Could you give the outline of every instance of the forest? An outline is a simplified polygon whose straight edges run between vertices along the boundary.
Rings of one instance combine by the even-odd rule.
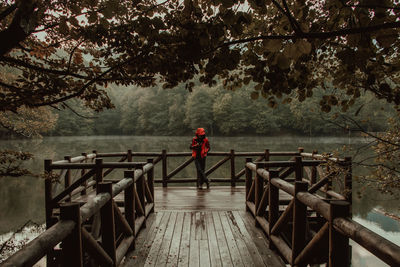
[[[364,93],[349,110],[345,112],[337,108],[330,113],[321,112],[319,100],[325,92],[317,88],[313,90],[316,97],[307,99],[301,103],[295,98],[290,102],[277,98],[274,107],[262,97],[257,98],[252,95],[253,87],[249,85],[236,90],[226,90],[221,86],[210,87],[198,84],[191,92],[182,87],[166,90],[158,87],[146,88],[137,88],[119,87],[110,85],[109,93],[115,108],[98,113],[86,110],[78,101],[71,101],[74,109],[53,110],[52,113],[58,115],[54,127],[41,134],[54,136],[71,135],[191,135],[194,128],[205,127],[210,135],[264,135],[299,134],[308,136],[349,134],[350,129],[342,129],[335,124],[342,114],[354,118],[364,129],[374,132],[386,131],[388,118],[395,117],[395,109],[383,101],[377,101],[371,93]],[[350,132],[353,135],[358,133]]]

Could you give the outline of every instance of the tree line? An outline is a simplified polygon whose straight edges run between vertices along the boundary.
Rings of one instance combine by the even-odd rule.
[[[378,100],[370,93],[363,93],[347,112],[334,107],[330,113],[321,112],[321,102],[326,91],[318,88],[314,89],[313,93],[316,97],[308,98],[301,102],[296,97],[283,99],[276,98],[272,103],[250,93],[255,90],[250,86],[235,90],[226,90],[220,86],[210,87],[197,84],[191,93],[182,86],[174,89],[166,90],[158,87],[146,88],[110,87],[109,95],[116,108],[98,113],[93,112],[81,105],[76,101],[71,101],[70,105],[73,109],[54,111],[58,117],[53,130],[49,131],[44,135],[192,135],[195,128],[204,127],[210,135],[275,135],[284,133],[293,134],[311,135],[348,134],[347,130],[337,126],[337,121],[341,115],[345,114],[356,119],[365,130],[376,132],[386,131],[387,127],[387,120],[396,115],[395,109],[383,101]]]

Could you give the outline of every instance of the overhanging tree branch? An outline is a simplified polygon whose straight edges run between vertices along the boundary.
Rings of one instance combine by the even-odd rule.
[[[9,84],[3,83],[1,80],[0,82],[0,86],[2,86],[11,90],[14,92],[20,91],[18,90],[21,89],[17,87]],[[1,111],[1,107],[0,109]]]
[[[63,102],[62,105],[63,106],[68,109],[72,112],[79,117],[86,119],[95,119],[98,117],[94,116],[93,117],[85,116],[83,115],[74,110],[72,107],[67,104],[68,103]]]
[[[0,20],[3,20],[5,18],[15,10],[16,10],[17,6],[15,2],[14,4],[13,4],[5,9],[1,14],[0,12]]]
[[[384,29],[396,28],[400,28],[400,21],[395,21],[397,22],[393,22],[363,27],[345,29],[341,29],[336,31],[324,32],[313,32],[305,33],[307,32],[298,33],[291,35],[262,35],[255,37],[247,38],[226,42],[218,46],[217,48],[238,44],[256,41],[265,40],[285,40],[308,39],[328,39],[341,36],[371,32],[378,31]]]
[[[76,78],[84,79],[88,79],[89,77],[75,73],[70,72],[68,68],[68,70],[61,70],[44,68],[37,65],[33,65],[28,63],[24,61],[9,57],[2,56],[1,58],[0,56],[0,61],[3,61],[9,63],[15,64],[19,66],[25,67],[33,70],[46,73],[59,75],[72,76]]]
[[[350,130],[355,131],[361,132],[376,140],[378,140],[382,142],[396,147],[400,147],[400,144],[397,144],[384,139],[376,135],[372,134],[363,128],[358,122],[351,118],[345,115],[341,115],[342,118],[346,121],[346,120],[350,122],[358,128],[352,129]],[[349,130],[348,128],[334,121],[328,120],[324,118],[321,115],[321,119],[322,119],[325,121],[335,125],[342,129]]]
[[[30,105],[36,107],[42,106],[51,105],[63,102],[69,99],[82,95],[85,91],[87,89],[109,73],[116,69],[117,69],[135,60],[137,58],[135,57],[109,68],[109,69],[88,82],[80,89],[76,92],[72,94],[53,100],[47,101],[40,103],[35,103]]]
[[[358,122],[351,118],[345,115],[343,115],[341,116],[351,122],[358,127],[359,131],[360,131],[365,134],[384,143],[397,147],[400,147],[400,144],[394,143],[379,137],[379,136],[372,134],[364,129]]]
[[[340,2],[341,2],[343,6],[351,8],[362,8],[375,9],[379,9],[396,10],[400,10],[400,7],[391,6],[387,6],[378,4],[371,5],[373,4],[347,4],[345,0],[341,0]]]
[[[17,46],[17,44],[25,39],[30,35],[32,30],[36,27],[37,21],[35,10],[35,3],[31,0],[24,1],[20,1],[20,5],[18,7],[11,23],[8,28],[0,32],[0,40],[4,40],[0,44],[0,55],[3,55],[7,53],[12,49]]]
[[[288,6],[285,0],[282,1],[284,6],[284,9],[276,0],[272,0],[273,4],[287,17],[291,25],[293,30],[297,33],[301,33],[302,32],[300,27],[296,20],[295,20],[291,14]]]

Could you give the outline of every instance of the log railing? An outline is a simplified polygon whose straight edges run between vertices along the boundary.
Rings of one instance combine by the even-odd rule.
[[[45,160],[46,177],[45,181],[46,231],[6,262],[16,265],[35,262],[46,254],[48,266],[54,266],[65,257],[67,262],[74,260],[72,266],[81,261],[84,253],[98,260],[117,265],[127,250],[133,246],[134,238],[141,227],[145,225],[146,217],[154,208],[154,182],[162,183],[165,188],[170,183],[181,183],[196,182],[198,179],[177,179],[173,177],[193,162],[190,152],[133,152],[129,150],[125,152],[105,153],[95,152],[75,157],[66,156],[60,161]],[[226,152],[210,152],[208,156],[222,158],[207,170],[205,175],[209,175],[226,163],[230,165],[229,177],[221,178],[210,178],[213,183],[229,183],[234,186],[239,182],[246,182],[246,206],[256,217],[256,222],[265,229],[268,224],[275,226],[274,232],[279,233],[290,220],[292,211],[297,202],[293,200],[275,198],[279,188],[295,196],[295,187],[290,183],[296,181],[305,183],[310,194],[319,193],[322,203],[335,199],[351,201],[351,159],[340,160],[315,153],[304,153],[303,149],[293,152],[271,152],[267,149],[261,152],[237,152],[233,150]],[[104,179],[116,169],[125,169],[125,179],[112,181]],[[185,160],[172,170],[168,170],[168,160],[172,157],[177,158],[181,157]],[[235,162],[236,157],[246,157],[246,167],[236,172]],[[335,192],[335,178],[345,176],[338,181],[345,185],[345,191]],[[298,248],[289,254],[287,249],[280,251],[290,259],[301,252]],[[155,180],[155,164],[161,164],[161,172]],[[114,200],[114,196],[125,190],[124,200]],[[289,157],[290,161],[271,161],[273,157]],[[279,205],[287,205],[287,210],[280,214]],[[271,206],[271,218],[266,219],[266,212]],[[148,158],[146,162],[133,162],[142,157]],[[275,235],[271,238],[277,240],[277,247],[283,244]],[[105,158],[117,158],[116,162],[106,162]],[[316,225],[322,219],[317,217],[311,222]],[[103,228],[108,229],[109,235],[102,236]],[[125,206],[125,215],[119,210],[118,206]],[[54,247],[61,242],[67,244],[61,246],[63,250]],[[335,163],[340,169],[331,166],[329,162]],[[256,178],[252,179],[252,172],[257,174]],[[249,157],[258,157],[253,162]],[[101,245],[97,245],[99,240],[104,240]],[[76,250],[80,241],[80,252]],[[76,202],[82,205],[78,210]],[[245,174],[246,179],[240,179]],[[82,239],[78,242],[77,236]],[[73,248],[73,252],[67,250]],[[67,256],[71,254],[77,257]],[[347,225],[345,220],[342,224]],[[297,222],[296,227],[300,227]]]
[[[352,194],[342,194],[332,191],[332,178],[337,175],[340,169],[327,173],[327,167],[332,168],[328,161],[338,164],[344,170],[345,185],[351,188],[351,158],[341,159],[323,157],[315,153],[310,155],[300,151],[300,155],[289,161],[273,161],[253,163],[250,158],[246,158],[246,209],[254,215],[256,226],[261,227],[270,240],[269,246],[279,251],[285,261],[292,266],[305,266],[309,264],[321,264],[325,263],[329,266],[350,266],[350,255],[349,239],[351,239],[391,266],[400,266],[400,247],[364,227],[351,219],[350,211],[351,199],[347,199]],[[307,167],[310,171],[309,179],[303,178],[303,172]],[[290,172],[295,174],[294,179],[286,178]],[[317,179],[318,168],[320,168],[320,180]],[[329,189],[321,188],[329,184]]]
[[[49,177],[54,170],[61,169],[64,174],[76,169],[80,171],[82,176],[71,184],[67,183],[68,187],[54,198],[51,197],[51,180],[46,178],[46,218],[47,230],[41,234],[12,256],[2,263],[2,266],[31,266],[43,257],[47,255],[47,266],[83,266],[87,255],[99,265],[104,266],[118,266],[128,250],[134,249],[135,238],[140,229],[146,226],[146,218],[154,209],[154,168],[153,159],[149,159],[147,163],[129,162],[104,162],[98,157],[94,163],[83,163],[87,159],[94,158],[91,154],[80,158],[71,158],[53,163],[47,160],[45,164]],[[108,181],[103,181],[103,175],[107,170],[116,168],[127,169],[124,173],[124,178],[115,183]],[[96,194],[83,199],[78,194],[92,186],[92,182],[86,183],[92,175],[95,179]],[[122,204],[113,199],[124,191],[124,196]],[[124,207],[124,213],[119,209],[120,204]],[[85,188],[80,191],[76,191],[80,187]]]
[[[162,152],[130,152],[133,158],[140,157],[153,157],[154,164],[161,163],[161,174],[157,174],[157,178],[155,179],[155,183],[162,183],[163,187],[167,187],[168,184],[185,183],[193,183],[199,180],[196,178],[185,179],[177,178],[174,177],[194,161],[191,152],[167,152],[166,150],[162,150]],[[234,150],[230,150],[229,152],[212,152],[208,153],[208,157],[215,157],[222,158],[204,172],[209,176],[222,166],[226,164],[230,164],[229,171],[229,176],[220,178],[209,178],[211,182],[218,183],[229,183],[234,186],[238,183],[243,183],[244,179],[240,178],[246,173],[244,168],[236,172],[235,163],[236,158],[257,157],[256,161],[268,160],[269,156],[299,156],[300,152],[271,152],[267,149],[261,152],[238,152]],[[97,153],[97,157],[103,158],[110,157],[117,157],[126,158],[129,152],[114,152],[112,153]],[[168,170],[168,166],[169,158],[184,158],[183,162],[177,165],[172,171]]]

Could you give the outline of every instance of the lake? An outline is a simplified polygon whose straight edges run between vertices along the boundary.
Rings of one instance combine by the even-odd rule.
[[[42,139],[28,140],[0,140],[0,148],[33,152],[35,158],[27,165],[33,172],[38,173],[43,171],[43,159],[59,160],[66,156],[77,156],[84,152],[90,153],[93,149],[99,152],[119,152],[131,149],[137,152],[147,151],[152,152],[159,152],[163,149],[172,152],[190,151],[191,136],[87,136],[83,137],[46,137]],[[13,178],[8,177],[0,179],[0,234],[17,229],[28,220],[38,223],[44,222],[44,183],[42,179],[29,177]],[[297,151],[297,147],[304,147],[306,153],[316,149],[320,152],[329,152],[340,148],[344,145],[356,148],[366,142],[365,138],[330,137],[276,136],[278,137],[209,137],[212,151],[218,151],[227,152],[231,149],[244,152],[253,151],[262,151],[266,149],[273,151]],[[391,196],[383,195],[372,188],[368,188],[360,198],[353,192],[353,218],[363,225],[368,227],[396,243],[400,245],[400,223],[395,220],[383,215],[382,211],[400,215],[400,201]],[[224,168],[219,169],[210,177],[229,177],[229,164],[225,164]],[[195,166],[189,166],[176,177],[195,177]],[[168,163],[169,172],[184,160],[171,158]],[[238,159],[236,163],[236,171],[243,169],[244,159]],[[219,158],[210,157],[206,160],[208,166],[216,162]],[[362,173],[362,169],[354,168],[354,175]],[[156,170],[156,178],[160,177],[160,164]],[[362,250],[355,249],[361,257],[365,257]],[[356,191],[362,185],[354,183],[353,187]],[[113,178],[117,178],[122,173],[115,173]],[[357,266],[368,266],[361,263]],[[354,252],[352,257],[358,257]]]

